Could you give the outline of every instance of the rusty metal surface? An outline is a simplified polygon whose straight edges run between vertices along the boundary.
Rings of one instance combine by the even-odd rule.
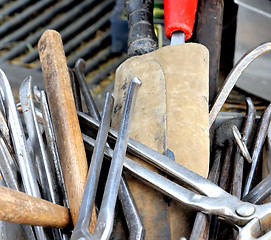
[[[210,56],[209,59],[210,68],[209,69],[209,104],[212,105],[214,99],[217,93],[218,87],[218,79],[220,63],[220,53],[222,33],[222,29],[223,25],[222,23],[223,19],[224,5],[224,0],[199,0],[198,2],[197,13],[196,17],[193,37],[195,40],[195,42],[202,44],[208,48]]]

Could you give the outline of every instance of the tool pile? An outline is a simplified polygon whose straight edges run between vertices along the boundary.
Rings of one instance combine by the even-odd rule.
[[[270,195],[270,186],[265,185],[268,180],[269,175],[263,180],[255,186],[256,179],[259,178],[260,167],[259,160],[267,134],[271,134],[268,130],[270,123],[270,111],[271,105],[268,106],[261,117],[256,119],[256,112],[251,98],[246,98],[247,110],[246,118],[234,118],[226,121],[216,129],[215,139],[213,145],[212,167],[209,173],[208,179],[216,184],[239,199],[255,204],[260,204]],[[195,221],[193,230],[191,235],[191,239],[219,239],[232,239],[237,236],[233,229],[226,226],[221,226],[216,217],[210,218],[203,214],[198,213]],[[242,136],[238,129],[238,128],[242,128]],[[252,158],[249,153],[249,152],[252,152]],[[264,164],[260,165],[264,168]],[[251,191],[252,185],[254,187]]]
[[[254,205],[261,203],[270,193],[269,175],[259,183],[256,175],[264,142],[267,135],[271,117],[271,104],[267,108],[261,118],[257,119],[252,100],[247,98],[247,113],[245,117],[229,120],[216,129],[215,140],[213,144],[214,153],[211,159],[212,166],[209,175],[208,180],[189,170],[171,159],[170,150],[164,155],[129,137],[132,115],[141,82],[137,77],[130,79],[118,133],[110,127],[114,101],[112,94],[107,94],[103,111],[101,117],[88,89],[84,76],[85,63],[81,58],[77,61],[74,70],[68,70],[60,35],[52,30],[47,30],[39,41],[39,49],[46,89],[40,90],[31,84],[31,76],[24,80],[19,91],[20,102],[16,104],[8,80],[3,71],[0,71],[1,112],[0,117],[1,125],[0,151],[1,155],[0,170],[5,184],[9,189],[1,187],[1,220],[20,223],[27,239],[92,239],[109,239],[114,228],[114,215],[117,197],[119,198],[128,227],[130,239],[144,239],[145,229],[122,170],[130,175],[189,208],[193,208],[198,211],[190,239],[221,238],[221,233],[228,236],[238,236],[238,239],[254,239],[264,234],[262,239],[270,239],[270,228],[271,204]],[[270,48],[270,44],[264,44],[242,58],[232,71],[218,95],[217,100],[211,111],[210,120],[212,124],[216,118],[214,112],[227,96],[226,89],[232,89],[237,68],[240,72],[258,55]],[[98,211],[96,206],[98,181],[106,174],[104,192]],[[132,155],[147,162],[171,177],[170,179],[131,159]],[[111,161],[108,174],[101,172],[104,158]],[[85,145],[86,151],[92,154],[88,171],[85,149],[81,143]],[[81,90],[87,110],[87,114],[82,112]],[[232,227],[225,226],[224,221],[236,227],[240,232],[235,232]],[[69,213],[75,227],[71,226]],[[255,178],[258,182],[255,187]]]
[[[251,99],[246,98],[246,115],[237,115],[226,114],[226,119],[219,123],[223,113],[219,113],[229,94],[243,71],[260,55],[271,50],[271,43],[265,43],[245,54],[232,69],[214,100],[216,88],[210,88],[209,65],[212,78],[216,78],[219,54],[209,62],[209,54],[220,51],[208,41],[208,48],[198,43],[207,39],[205,34],[198,30],[194,37],[197,43],[186,43],[192,34],[198,1],[165,1],[165,31],[172,44],[158,49],[158,44],[153,27],[152,0],[138,1],[126,0],[126,8],[129,28],[128,49],[129,59],[120,65],[116,71],[113,95],[107,92],[103,112],[99,112],[91,94],[84,75],[87,66],[83,59],[77,59],[73,69],[68,67],[60,34],[54,30],[46,30],[40,38],[36,50],[28,56],[39,55],[45,86],[44,90],[32,85],[32,78],[28,77],[20,84],[18,104],[16,103],[7,76],[0,69],[0,171],[4,187],[0,187],[0,220],[19,224],[23,235],[20,239],[42,240],[51,239],[105,239],[129,239],[134,240],[151,239],[271,239],[271,204],[266,201],[271,192],[268,156],[263,157],[264,144],[266,143],[268,155],[271,145],[271,103],[259,117]],[[200,18],[196,20],[199,26],[210,18]],[[202,1],[198,7],[201,11],[204,5]],[[209,112],[209,100],[213,103]]]

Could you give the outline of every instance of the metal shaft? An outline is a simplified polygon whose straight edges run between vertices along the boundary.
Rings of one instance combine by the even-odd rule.
[[[120,183],[118,197],[121,203],[125,217],[126,222],[129,230],[129,240],[141,240],[145,239],[145,230],[139,215],[138,212],[137,208],[130,190],[125,178],[123,174],[120,181]]]
[[[176,45],[185,43],[185,33],[182,31],[176,31],[172,33],[172,35],[170,45]]]
[[[216,197],[225,196],[225,191],[220,188],[217,188],[217,185],[211,183],[206,179],[184,167],[181,165],[176,163],[166,156],[161,154],[156,151],[137,141],[131,138],[129,138],[127,150],[130,153],[151,164],[165,172],[171,176],[182,182],[188,183],[192,188],[200,193],[204,194],[208,196]],[[99,125],[99,122],[85,114],[78,111],[78,116],[81,124],[85,124],[91,128],[98,129]],[[118,135],[118,134],[114,129],[110,128],[109,133],[109,140],[114,142]]]
[[[242,200],[245,201],[255,204],[259,204],[267,198],[271,193],[271,174],[270,174],[266,177],[251,190],[250,191]]]
[[[107,138],[109,128],[112,114],[113,104],[113,97],[109,94],[107,94],[105,102],[105,106],[104,108],[100,126],[97,136],[95,145],[92,156],[90,165],[86,184],[82,201],[81,205],[78,219],[72,235],[72,240],[79,239],[90,239],[91,235],[89,231],[89,227],[91,219],[92,211],[96,194],[100,174],[104,155],[104,150]]]
[[[271,174],[269,174],[259,183],[241,200],[246,201],[256,204],[259,204],[267,198],[271,193]],[[271,143],[271,128],[269,124],[269,127],[267,135],[267,147],[268,151],[270,151]]]
[[[33,152],[33,156],[35,160],[38,167],[39,177],[41,181],[41,189],[44,198],[56,204],[60,203],[59,197],[56,191],[56,187],[57,185],[53,173],[52,163],[50,162],[46,151],[45,146],[42,135],[37,118],[33,100],[32,83],[32,78],[28,76],[23,82],[20,87],[19,93],[20,95],[20,99],[26,126],[28,133],[28,139],[32,147]],[[54,238],[58,239],[62,239],[60,229],[52,229],[53,231]]]
[[[19,165],[22,178],[26,192],[30,195],[36,197],[40,197],[39,189],[36,180],[32,177],[34,176],[33,171],[34,173],[32,161],[30,157],[26,142],[26,138],[25,137],[20,119],[16,107],[15,101],[12,94],[12,91],[7,78],[2,70],[0,70],[0,78],[1,94],[4,100],[7,113],[7,117],[8,123],[11,133],[11,135]]]
[[[68,68],[69,72],[73,94],[76,107],[77,110],[82,111],[82,104],[81,100],[79,84],[77,80],[74,75],[74,71],[70,68]]]
[[[136,95],[141,82],[136,76],[131,82],[129,88],[120,125],[119,130],[118,136],[112,158],[105,188],[102,202],[99,215],[97,220],[97,224],[93,235],[93,239],[109,239],[111,233],[113,228],[114,212],[117,197],[123,165],[125,157],[132,117],[132,113],[135,103]]]
[[[60,203],[58,195],[56,193],[56,183],[54,178],[52,175],[52,167],[49,161],[39,126],[36,114],[33,99],[32,86],[32,80],[30,76],[21,84],[20,91],[20,99],[22,107],[25,120],[26,127],[28,131],[28,135],[34,150],[34,155],[37,161],[39,161],[38,166],[40,166],[39,172],[42,174],[39,179],[42,179],[42,189],[44,189],[44,194],[48,195],[50,201],[56,204]]]
[[[75,66],[75,70],[76,76],[78,80],[80,86],[80,90],[81,90],[85,100],[87,109],[90,116],[94,117],[95,119],[100,121],[101,119],[101,118],[95,103],[89,91],[86,80],[85,81],[84,73],[86,65],[85,61],[82,59],[78,59],[76,62]]]
[[[10,163],[14,161],[12,158],[12,156],[6,146],[4,141],[2,137],[0,137],[0,155],[1,159],[0,164],[0,169],[1,175],[3,178],[8,188],[18,191],[19,191],[19,185],[16,173],[12,167]],[[34,235],[34,233],[31,226],[27,225],[22,225],[23,230],[27,239],[34,240],[36,239]]]
[[[239,149],[237,149],[234,157],[234,161],[232,187],[232,194],[240,199],[241,199],[242,193],[243,174],[244,164],[244,158]],[[256,116],[256,111],[252,101],[250,98],[246,98],[247,110],[246,118],[245,121],[242,132],[244,141],[245,144],[249,143],[248,142],[248,140],[251,136],[252,131]]]
[[[247,146],[244,142],[242,138],[242,136],[239,130],[236,125],[233,125],[232,127],[232,131],[237,145],[238,147],[238,151],[239,149],[241,153],[248,162],[251,163],[252,161],[252,159],[248,150]]]
[[[223,160],[222,161],[222,165],[220,174],[219,178],[219,187],[220,187],[226,191],[230,190],[229,189],[230,183],[231,178],[230,180],[229,176],[230,170],[232,163],[231,164],[233,148],[233,143],[229,138],[227,141],[226,139],[226,143],[225,147],[222,152],[222,156]],[[212,227],[210,231],[210,239],[217,239],[218,237],[218,235],[222,226],[221,221],[218,220],[217,216],[214,216],[212,220]]]
[[[201,212],[198,212],[196,216],[191,234],[189,240],[195,240],[208,239],[209,235],[210,225],[211,220],[210,216],[207,215]],[[218,184],[220,174],[221,164],[221,149],[217,149],[215,153],[213,164],[211,169],[209,173],[208,179],[213,182],[213,183]]]
[[[243,197],[247,195],[252,186],[256,169],[258,165],[258,161],[267,133],[271,118],[271,104],[269,104],[269,105],[264,112],[261,118],[260,125],[258,129],[258,130],[255,143],[253,148],[252,161],[252,162],[247,180],[244,188]]]
[[[240,226],[246,224],[249,220],[248,218],[244,218],[236,214],[236,209],[233,209],[232,206],[237,206],[242,202],[223,190],[223,196],[219,197],[215,197],[215,193],[211,193],[211,197],[200,195],[189,190],[179,185],[144,167],[140,164],[126,157],[125,159],[124,166],[126,172],[148,185],[160,192],[186,205],[199,211],[203,211],[207,214],[215,215],[219,215],[221,218],[228,219],[234,224],[236,224]],[[83,134],[83,138],[85,143],[86,148],[92,151],[95,141],[91,138]],[[113,155],[113,151],[106,147],[105,150],[105,156],[111,159]],[[184,181],[187,185],[191,186],[189,181]],[[209,180],[205,179],[208,183],[209,186],[212,185]],[[216,186],[217,189],[220,190],[220,188]],[[250,207],[250,204],[246,205]],[[232,217],[234,214],[234,218]]]
[[[3,138],[3,139],[8,147],[11,149],[12,149],[11,138],[9,129],[7,124],[6,119],[2,111],[0,111],[0,133]],[[1,97],[0,97],[1,100],[3,98]]]
[[[26,193],[30,195],[35,197],[40,198],[40,193],[38,185],[35,177],[34,167],[30,156],[21,122],[16,107],[15,101],[12,94],[12,91],[7,78],[3,71],[0,68],[0,89],[3,100],[4,100],[8,123],[10,130],[13,144],[15,152],[18,162],[22,178],[23,183]],[[46,239],[45,233],[42,227],[35,227],[35,231],[38,239]]]
[[[60,163],[60,161],[56,144],[56,140],[55,137],[51,118],[47,101],[46,95],[44,91],[40,91],[40,99],[41,107],[43,118],[44,129],[49,153],[52,158],[54,165],[58,182],[63,200],[63,203],[65,207],[69,207],[67,195],[65,186],[64,179]]]
[[[125,217],[127,216],[126,220],[129,230],[129,235],[131,240],[139,240],[144,237],[145,230],[141,221],[132,195],[129,191],[129,188],[125,180],[123,175],[120,182],[120,187],[118,195],[122,206]],[[82,59],[78,59],[75,65],[75,70],[78,81],[80,85],[80,88],[83,94],[86,106],[87,106],[88,112],[91,117],[95,118],[96,121],[100,121],[101,118],[95,103],[87,85],[86,80],[84,76],[85,66],[85,61]],[[109,146],[109,144],[106,145]]]
[[[231,162],[233,149],[233,143],[231,140],[227,140],[224,156],[224,160],[223,165],[221,171],[219,183],[219,187],[220,187],[226,191],[228,191],[229,183],[230,182],[229,175],[231,166]]]

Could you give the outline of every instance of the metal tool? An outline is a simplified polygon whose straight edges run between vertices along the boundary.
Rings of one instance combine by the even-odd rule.
[[[0,137],[0,157],[1,155],[0,168],[1,176],[2,176],[5,182],[7,187],[17,191],[19,191],[19,186],[17,173],[16,169],[12,168],[12,167],[11,163],[15,161],[14,160],[4,141],[2,137]]]
[[[79,84],[77,80],[74,75],[74,71],[70,68],[68,68],[69,72],[69,76],[70,76],[71,83],[74,99],[74,100],[76,107],[77,110],[82,111],[82,104],[81,100]]]
[[[250,203],[258,204],[265,200],[270,194],[271,192],[271,174],[269,174],[259,183],[251,190],[249,192],[242,200],[245,201],[252,202]],[[270,125],[268,130],[267,137],[267,146],[269,152],[269,150],[271,145],[270,143],[271,135],[271,130]]]
[[[41,111],[39,110],[41,109],[35,108],[35,112],[39,123],[41,123],[40,127],[42,128],[41,131],[43,128],[42,122],[43,120],[43,116]],[[24,114],[23,113],[22,107],[20,102],[19,101],[16,105],[18,113],[20,114]]]
[[[166,0],[164,3],[165,21],[165,33],[168,38],[171,39],[171,45],[182,44],[180,43],[185,43],[185,40],[188,40],[192,35],[195,18],[196,10],[198,1],[196,0],[186,0],[180,1],[170,0]]]
[[[219,183],[219,187],[225,190],[226,191],[228,191],[230,181],[229,176],[230,169],[231,165],[231,161],[233,149],[233,143],[231,140],[227,140],[226,144],[225,153],[223,165],[221,171]]]
[[[249,192],[242,200],[248,202],[255,204],[259,204],[267,198],[271,193],[271,174],[270,174],[267,176],[251,190]]]
[[[211,183],[206,179],[176,163],[163,155],[130,138],[128,144],[128,150],[137,156],[151,163],[155,164],[155,166],[179,180],[198,192],[209,197],[195,195],[186,189],[184,189],[180,186],[143,167],[139,164],[127,158],[124,163],[124,168],[134,176],[142,179],[146,183],[151,185],[171,197],[184,203],[203,211],[208,214],[212,214],[219,215],[221,218],[241,226],[247,223],[255,217],[258,218],[258,224],[262,224],[264,219],[269,219],[268,208],[270,208],[270,204],[260,205],[262,206],[249,205],[240,201],[235,197],[226,192],[217,186]],[[87,148],[94,146],[94,140],[84,135],[83,136]],[[112,150],[106,148],[105,153],[107,157],[112,157]],[[109,132],[111,136],[116,133],[111,128]],[[252,232],[258,230],[256,227],[251,229]],[[248,239],[252,235],[247,235],[244,239]],[[92,123],[96,122],[92,118]],[[78,113],[79,116],[84,114]],[[83,118],[86,120],[86,116]],[[204,209],[200,208],[204,206]],[[258,210],[259,207],[262,210]]]
[[[9,153],[11,157],[8,159],[10,160],[9,163],[11,167],[14,171],[14,173],[18,171],[19,169],[19,167],[16,159],[15,156],[14,150],[11,142],[11,138],[9,129],[7,123],[6,119],[3,114],[1,110],[0,113],[0,137],[2,138],[3,142]],[[1,100],[1,95],[0,98]]]
[[[4,101],[6,111],[7,119],[11,134],[13,144],[15,152],[18,162],[22,178],[23,183],[26,193],[30,195],[35,197],[40,198],[40,193],[37,182],[35,176],[34,168],[29,152],[27,145],[26,140],[20,119],[16,107],[15,101],[12,94],[12,91],[7,78],[2,70],[0,68],[0,92],[2,97]],[[46,239],[46,236],[42,227],[35,226],[35,231],[38,239]]]
[[[93,99],[91,93],[90,95],[89,89],[86,82],[84,75],[85,68],[86,64],[84,60],[82,59],[78,59],[76,62],[75,66],[75,70],[76,76],[80,86],[80,90],[81,90],[86,103],[86,105],[89,115],[94,117],[95,119],[100,120],[101,118],[99,114],[99,112]]]
[[[186,185],[199,192],[206,195],[205,196],[192,192],[148,169],[133,161],[128,158],[125,158],[124,169],[130,174],[159,191],[181,202],[186,205],[208,214],[216,215],[237,227],[239,229],[240,233],[239,239],[252,239],[260,231],[259,226],[266,225],[270,226],[271,208],[271,204],[255,205],[243,202],[223,190],[208,180],[185,168],[179,165],[182,169],[183,181]],[[87,149],[92,149],[96,141],[84,135],[83,136]],[[111,158],[113,154],[112,150],[106,147],[105,150],[105,156]],[[271,233],[269,232],[262,238],[267,240]],[[250,231],[247,232],[246,224],[250,224]],[[156,158],[160,154],[156,153]],[[169,165],[168,161],[165,165]],[[166,159],[168,157],[162,156]]]
[[[26,192],[36,197],[40,196],[39,190],[33,174],[33,167],[32,162],[30,158],[21,122],[16,108],[15,101],[13,97],[11,89],[7,78],[2,70],[0,70],[1,91],[1,95],[4,100],[5,104],[5,108],[7,113],[7,117],[8,123],[11,133],[12,140],[14,145],[15,152],[17,157],[22,177]]]
[[[6,120],[1,110],[0,112],[0,156],[1,154],[0,169],[1,175],[3,178],[7,187],[14,190],[19,191],[18,173],[19,167],[15,158],[13,148],[11,144],[11,138],[8,126]],[[21,225],[25,234],[27,238],[32,240],[36,239],[32,227],[27,225]],[[0,97],[1,101],[3,104],[3,111],[4,109],[4,101],[3,103],[2,97]]]
[[[132,139],[130,139],[128,145],[128,151],[129,151],[159,167],[161,169],[178,179],[182,181],[183,180],[190,181],[186,174],[185,175],[184,177],[183,173],[186,172],[189,176],[188,170],[183,168],[183,167],[173,162],[166,157],[148,148],[142,144]],[[97,129],[97,128],[99,124],[94,119],[87,116],[82,113],[78,113],[79,118],[81,121],[81,123],[86,123],[93,128],[93,127]],[[190,184],[194,186],[200,192],[202,192],[202,188],[204,188],[204,185],[198,186],[196,186],[198,182],[196,178],[195,177],[190,177],[195,179],[197,181],[190,182]],[[111,129],[110,131],[110,135],[116,137],[116,133],[115,131]],[[208,189],[209,190],[205,189],[205,194],[212,192],[212,188],[208,188]],[[214,189],[213,193],[217,195],[217,193]]]
[[[38,122],[34,105],[33,98],[32,86],[32,81],[31,77],[26,78],[21,85],[19,92],[21,104],[22,108],[29,139],[32,147],[33,153],[34,158],[35,158],[39,173],[42,185],[43,193],[50,201],[56,204],[60,203],[58,195],[56,193],[56,184],[54,176],[52,175],[53,169],[51,164],[48,158],[43,139]]]
[[[235,126],[236,125],[232,126],[232,131],[237,144],[242,154],[249,163],[253,162],[252,161],[252,159],[249,152],[247,147],[242,138],[242,136],[237,127]]]
[[[9,148],[11,151],[12,149],[11,138],[9,129],[7,124],[6,119],[2,111],[0,111],[0,133],[3,138],[3,139]],[[0,97],[0,99],[2,99],[2,97]],[[4,100],[2,100],[0,100],[2,101]]]
[[[121,178],[118,196],[122,206],[125,217],[129,230],[129,235],[131,240],[139,240],[144,239],[145,234],[145,230],[140,218],[139,214],[132,195],[129,191],[129,188],[123,175]],[[101,120],[101,118],[95,103],[87,85],[86,80],[84,76],[85,62],[83,59],[78,59],[75,65],[75,70],[78,82],[79,82],[80,88],[82,92],[84,97],[85,103],[87,107],[89,115],[99,121]],[[108,148],[109,146],[108,142],[107,144]]]
[[[267,133],[268,129],[271,119],[271,104],[269,104],[269,105],[264,112],[261,118],[260,124],[258,128],[256,139],[255,143],[253,147],[252,162],[250,169],[249,174],[246,180],[245,186],[244,188],[243,197],[247,195],[252,186],[256,169],[258,165],[258,161]]]
[[[0,134],[0,157],[1,155],[0,168],[1,176],[4,180],[6,186],[14,190],[19,191],[18,173],[19,169],[11,148],[11,140],[9,130],[5,119],[1,111],[0,112],[0,129],[1,127]]]
[[[33,78],[29,77],[24,80],[20,87],[19,94],[24,117],[28,135],[28,139],[32,148],[34,158],[38,169],[39,177],[41,184],[41,188],[44,198],[56,204],[60,204],[59,196],[57,193],[57,185],[55,175],[54,177],[53,165],[52,161],[49,160],[43,139],[39,124],[38,122],[34,105],[34,101],[32,87],[32,79]],[[62,239],[62,235],[61,230],[57,229],[53,229],[53,234],[55,239]]]
[[[6,117],[6,111],[4,101],[1,95],[0,102],[0,108],[2,113],[4,117],[5,120]]]
[[[222,87],[221,88],[214,101],[214,103],[210,111],[209,116],[209,126],[211,129],[211,127],[215,121],[218,114],[226,100],[229,94],[233,88],[243,71],[258,57],[262,54],[271,50],[271,42],[267,42],[246,53],[235,65],[225,80]]]
[[[240,149],[237,149],[234,158],[233,177],[231,194],[241,199],[242,193],[243,174],[244,164],[244,158],[242,154],[240,153]],[[244,144],[248,145],[248,140],[251,136],[252,131],[256,116],[256,111],[252,101],[250,98],[246,98],[247,112],[244,124],[242,131]]]
[[[187,176],[193,173],[193,172],[185,168],[179,164],[173,161],[167,157],[161,154],[141,143],[131,138],[129,138],[127,149],[128,152],[144,160],[158,168],[162,170],[171,176],[183,182],[183,179],[190,182],[191,185],[197,184],[194,186],[202,191],[201,187],[206,188],[200,184],[198,185],[196,180],[191,182],[190,181],[190,177],[187,178]],[[81,124],[86,125],[91,129],[95,129],[97,130],[99,126],[99,122],[84,113],[78,112],[78,116]],[[109,133],[109,141],[115,141],[118,135],[118,134],[114,129],[110,128]],[[209,192],[213,190],[207,187],[204,191]],[[218,192],[215,189],[214,192]],[[194,176],[197,178],[198,175]]]
[[[77,223],[74,229],[71,240],[82,239],[91,239],[91,234],[89,231],[89,227],[91,219],[92,211],[93,207],[99,180],[103,159],[104,153],[104,149],[106,142],[112,114],[113,104],[114,103],[112,95],[108,93],[106,96],[105,104],[98,133],[97,135],[96,142],[93,152],[89,168],[88,176],[81,205]]]
[[[232,165],[233,141],[229,139],[227,139],[225,143],[225,147],[222,150],[222,159],[220,160],[222,164],[220,173],[218,186],[224,190],[228,192],[229,192],[229,187],[231,183],[231,179],[229,177],[230,170]],[[222,222],[219,220],[217,216],[213,216],[212,220],[211,229],[209,229],[210,235],[210,239],[219,239],[219,234],[223,226]]]
[[[19,191],[19,186],[17,174],[17,169],[12,168],[12,167],[11,163],[14,162],[13,156],[10,153],[10,152],[5,144],[5,142],[1,136],[0,139],[0,155],[1,159],[0,164],[0,169],[1,175],[3,178],[8,188],[18,191]],[[33,230],[31,226],[27,225],[22,225],[23,230],[27,239],[34,240],[36,239]]]
[[[100,212],[97,220],[97,224],[93,234],[93,239],[109,239],[111,232],[113,228],[113,220],[114,212],[118,191],[122,170],[126,152],[127,144],[129,136],[129,132],[131,124],[133,108],[135,104],[135,99],[138,89],[142,82],[136,77],[131,80],[124,108],[122,120],[120,125],[119,130],[118,136],[114,150],[105,188],[102,203],[100,208]]]
[[[54,180],[54,188],[60,204],[68,208],[69,208],[68,200],[65,185],[59,157],[53,128],[47,100],[46,96],[45,91],[39,91],[38,87],[34,85],[33,89],[33,93],[36,99],[40,104],[41,111],[35,107],[35,111],[37,118],[42,124],[45,133],[46,139],[46,148],[49,159],[53,159],[50,162],[52,173],[51,173]],[[68,236],[65,231],[57,229],[58,230],[53,229],[53,234],[58,234],[64,240],[68,240]]]
[[[198,212],[196,216],[191,234],[189,239],[192,240],[205,239],[209,239],[209,234],[211,218],[207,215],[201,212]],[[208,176],[208,179],[217,185],[219,180],[221,165],[221,153],[222,155],[221,149],[216,149],[215,154],[213,161],[213,164]]]
[[[120,183],[118,197],[121,203],[122,208],[124,213],[126,222],[129,230],[129,239],[132,240],[141,240],[145,239],[145,229],[142,222],[138,212],[138,210],[133,197],[131,193],[128,185],[124,176],[121,177]]]
[[[60,161],[56,144],[56,140],[55,137],[51,118],[48,105],[46,96],[45,91],[39,91],[37,87],[35,85],[33,89],[36,99],[40,102],[41,106],[42,114],[42,119],[41,119],[43,123],[45,133],[47,146],[49,155],[52,159],[54,164],[54,169],[56,173],[57,178],[57,182],[55,183],[59,186],[60,190],[60,193],[63,200],[63,204],[65,207],[69,207],[67,195],[65,186],[64,179],[60,163]]]

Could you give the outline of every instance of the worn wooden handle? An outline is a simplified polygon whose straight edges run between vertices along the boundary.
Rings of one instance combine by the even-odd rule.
[[[46,227],[63,228],[67,226],[70,220],[69,211],[68,209],[62,206],[54,204],[45,200],[39,199],[28,195],[22,192],[20,192],[3,187],[0,187],[0,221],[7,221],[16,223],[21,224],[42,226]]]
[[[46,90],[48,98],[49,106],[56,138],[65,183],[73,224],[76,224],[82,199],[88,171],[87,161],[83,142],[75,105],[70,82],[68,70],[61,37],[59,33],[53,30],[48,30],[44,32],[39,41],[38,46],[40,58]],[[93,231],[96,221],[96,213],[93,211],[90,230]]]

